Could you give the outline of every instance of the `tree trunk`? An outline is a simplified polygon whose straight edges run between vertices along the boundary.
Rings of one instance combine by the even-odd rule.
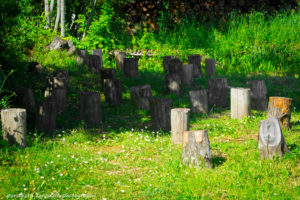
[[[209,76],[215,76],[216,74],[215,59],[207,59],[205,60],[206,70],[206,75]]]
[[[65,0],[61,0],[61,36],[62,38],[65,37]]]
[[[183,95],[182,80],[180,75],[176,74],[167,74],[166,76],[165,74],[166,85],[166,89],[167,93],[175,93],[177,96],[182,97]]]
[[[236,119],[241,119],[250,115],[250,89],[248,88],[231,88],[231,118]]]
[[[101,77],[102,89],[104,88],[104,79],[116,79],[116,70],[113,68],[108,68],[104,69],[101,69],[100,72]]]
[[[170,55],[172,56],[163,56],[163,64],[164,72],[168,73],[169,71],[169,66],[171,59],[174,59],[174,56]]]
[[[207,130],[202,130],[200,131],[185,131],[183,134],[183,151],[181,155],[182,162],[183,164],[201,168],[201,167],[205,166],[211,168],[212,166],[212,156],[209,139]]]
[[[37,111],[36,123],[37,129],[39,132],[54,133],[55,133],[56,127],[56,107],[55,102],[52,102],[48,100],[44,100],[40,102],[39,103]]]
[[[57,0],[57,13],[55,22],[54,31],[57,31],[58,29],[60,18],[60,10],[61,12],[60,0]]]
[[[291,110],[292,99],[291,98],[281,97],[269,97],[268,116],[268,118],[274,117],[278,118],[281,123],[281,126],[286,129],[288,129],[290,128]]]
[[[106,103],[111,104],[117,105],[121,104],[122,100],[122,96],[121,81],[116,79],[104,79],[104,89],[105,99]]]
[[[103,61],[102,50],[100,49],[94,49],[96,50],[92,50],[92,55],[98,55],[100,58],[100,69],[104,68],[103,67]]]
[[[154,98],[156,99],[152,99],[150,103],[150,108],[152,127],[155,130],[163,129],[161,130],[165,131],[170,131],[171,129],[171,124],[170,120],[171,110],[173,106],[173,101],[172,99],[164,98]]]
[[[188,87],[192,87],[193,85],[193,68],[194,68],[193,64],[184,64],[182,69],[183,71],[182,77],[183,79],[182,78],[183,83],[185,83]]]
[[[171,135],[172,143],[174,144],[178,144],[182,145],[183,143],[183,132],[189,130],[189,121],[190,109],[186,108],[173,108],[175,109],[171,109]]]
[[[69,84],[69,76],[68,71],[64,70],[57,70],[59,71],[54,71],[53,73],[53,77],[49,78],[48,81],[48,87],[54,88],[67,89],[67,88]]]
[[[35,113],[35,103],[34,94],[32,90],[33,89],[23,88],[18,90],[17,91],[17,97],[18,101],[21,105],[22,107],[26,109],[26,112],[31,113]]]
[[[172,74],[177,74],[181,76],[182,76],[182,69],[183,65],[181,61],[179,60],[181,59],[173,58],[175,59],[171,59],[169,62],[169,73]]]
[[[13,108],[11,109],[7,109],[1,110],[2,131],[2,135],[4,140],[8,141],[9,145],[17,144],[21,148],[25,148],[27,144],[26,139],[26,121],[27,117],[25,109]]]
[[[115,56],[116,61],[116,65],[117,69],[121,70],[122,71],[123,71],[124,63],[124,58],[126,57],[126,53],[124,52],[118,52]]]
[[[208,82],[209,102],[209,105],[214,106],[223,107],[223,108],[227,106],[227,93],[228,89],[227,80],[226,78],[215,78],[213,79],[209,79]]]
[[[94,13],[95,8],[97,0],[93,0],[92,9],[90,13],[89,14],[86,27],[83,34],[82,39],[85,39],[87,32],[92,21],[92,20]]]
[[[288,151],[280,126],[280,124],[277,118],[271,118],[263,120],[262,120],[259,127],[258,146],[261,156],[262,159],[273,159],[275,155],[279,155],[281,158],[284,154],[284,153]]]
[[[151,86],[149,85],[145,85],[143,86],[135,86],[130,88],[130,95],[132,100],[136,106],[140,109],[144,109],[149,110],[150,108],[150,103],[153,98],[152,93]]]
[[[80,106],[79,110],[80,112],[80,116],[81,120],[84,120],[88,126],[98,125],[101,124],[102,120],[101,106],[101,102],[100,93],[96,92],[89,92],[85,91],[80,93]]]
[[[138,76],[138,59],[136,58],[124,58],[124,65],[123,67],[124,75],[127,77],[137,78]]]
[[[251,109],[263,111],[267,110],[267,89],[264,80],[254,80],[252,81],[247,81],[247,87],[251,88],[250,89],[251,107]]]
[[[50,17],[49,4],[49,0],[44,0],[45,11],[46,23],[46,29],[49,29],[51,25]]]
[[[194,55],[192,55],[188,56],[189,64],[193,64],[194,68],[193,69],[193,75],[194,77],[198,77],[198,78],[202,77],[201,62],[201,56],[198,54]]]
[[[51,0],[50,3],[50,14],[54,13],[53,12],[54,6],[54,0]]]
[[[88,67],[89,71],[94,72],[99,72],[101,68],[101,57],[98,55],[88,55],[88,64],[89,62]]]
[[[83,66],[88,66],[89,64],[89,62],[88,51],[84,50],[76,50],[77,58],[77,66],[81,68],[85,67]]]
[[[200,112],[201,113],[206,114],[208,113],[208,109],[207,90],[205,89],[201,89],[203,90],[189,91],[190,101],[191,108],[191,112],[194,113]]]

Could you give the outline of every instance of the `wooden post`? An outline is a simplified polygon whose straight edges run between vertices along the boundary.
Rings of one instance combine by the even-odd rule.
[[[13,108],[11,109],[7,109],[1,110],[2,131],[2,135],[4,140],[8,141],[9,145],[17,144],[21,148],[25,148],[27,144],[26,139],[26,121],[27,117],[25,109]]]
[[[198,54],[194,54],[196,55],[189,55],[188,58],[189,64],[193,64],[194,68],[193,69],[193,76],[196,77],[202,77],[201,62],[201,56]]]
[[[236,119],[241,119],[250,115],[250,89],[248,88],[231,88],[231,118]]]
[[[269,97],[268,116],[268,118],[273,117],[274,117],[278,118],[281,123],[281,126],[284,128],[288,129],[290,128],[291,110],[292,99],[291,98],[281,97]]]
[[[90,92],[84,91],[80,93],[80,109],[79,107],[80,114],[80,118],[86,122],[88,126],[93,125],[97,125],[101,124],[102,120],[101,106],[101,102],[100,93],[96,92]]]
[[[212,166],[212,156],[209,139],[207,130],[201,130],[199,131],[185,131],[183,134],[183,151],[181,156],[182,162],[182,163],[186,165],[190,165],[196,167],[200,167],[205,166],[211,168]]]
[[[262,159],[273,159],[275,155],[279,155],[281,158],[284,154],[284,153],[288,151],[280,126],[279,120],[277,118],[273,117],[268,119],[262,120],[259,127],[258,146],[261,156]]]
[[[48,79],[47,87],[52,88],[56,88],[67,89],[69,82],[69,76],[68,71],[63,70],[60,70],[53,72],[53,76]]]
[[[119,52],[115,54],[116,65],[117,69],[118,69],[122,71],[123,71],[124,59],[126,57],[126,53],[124,52]]]
[[[150,101],[150,108],[152,127],[155,130],[163,129],[161,130],[165,131],[170,131],[171,129],[171,124],[170,120],[171,110],[173,106],[173,101],[172,99],[164,98],[155,98]]]
[[[247,81],[247,87],[250,88],[251,107],[251,109],[263,111],[267,110],[267,89],[264,80],[254,80],[250,81]]]
[[[122,100],[122,90],[121,81],[116,79],[104,79],[104,91],[105,99],[106,103],[111,104],[117,105],[121,104]]]
[[[206,89],[202,89],[202,90],[189,91],[190,102],[191,108],[191,112],[194,113],[201,112],[199,113],[207,114],[208,112],[208,108],[207,91]]]
[[[183,143],[183,132],[189,130],[189,119],[190,109],[186,108],[173,108],[175,109],[171,109],[171,135],[172,143],[174,144],[178,144],[182,145]]]
[[[216,74],[215,59],[207,59],[205,60],[206,70],[206,75],[209,76],[215,76]]]
[[[153,98],[151,87],[150,85],[146,85],[142,86],[135,86],[130,88],[130,92],[131,98],[134,104],[140,109],[144,109],[149,110],[150,108],[150,102]]]
[[[127,77],[137,78],[138,76],[138,58],[124,58],[124,63],[123,67],[124,75]]]
[[[214,106],[214,105],[220,107],[226,107],[227,105],[227,93],[228,89],[227,80],[226,78],[216,78],[212,79],[209,79],[208,82],[209,102],[209,105]]]
[[[37,111],[36,123],[37,129],[39,132],[54,133],[56,130],[56,107],[55,102],[53,102],[48,100],[44,100],[40,102],[39,103]]]
[[[180,75],[176,74],[167,74],[166,76],[165,74],[166,85],[166,89],[167,93],[174,93],[178,96],[183,96],[182,79]]]
[[[17,99],[20,104],[23,107],[21,108],[25,108],[28,113],[35,113],[35,108],[36,104],[35,103],[34,94],[32,90],[33,89],[23,88],[22,89],[18,89],[16,93],[17,93]]]
[[[100,49],[94,49],[96,50],[92,50],[92,55],[98,55],[100,60],[99,62],[100,64],[100,66],[99,66],[101,70],[103,67],[103,61],[102,50]]]
[[[77,58],[77,66],[83,68],[84,66],[88,66],[89,65],[88,52],[89,51],[83,50],[76,50]]]
[[[46,90],[45,93],[45,97],[48,97],[51,102],[55,102],[56,108],[56,110],[57,114],[61,114],[65,112],[66,104],[66,97],[67,89],[63,88],[52,88],[54,89]]]
[[[88,67],[89,71],[94,72],[99,72],[101,68],[101,57],[98,55],[88,55],[89,62],[88,63]]]
[[[173,58],[175,59],[171,59],[169,62],[169,73],[172,74],[177,74],[181,76],[182,76],[182,69],[183,65],[181,61],[179,60],[181,59]]]
[[[116,79],[116,70],[112,68],[109,68],[105,69],[101,69],[100,73],[101,77],[102,89],[104,88],[104,79]]]
[[[169,72],[169,68],[170,60],[175,58],[173,57],[175,56],[170,55],[172,56],[163,56],[163,64],[164,72],[167,72],[165,73]]]
[[[183,83],[185,83],[188,87],[192,87],[193,85],[193,68],[194,68],[193,64],[184,64],[182,70],[183,70],[182,79]]]

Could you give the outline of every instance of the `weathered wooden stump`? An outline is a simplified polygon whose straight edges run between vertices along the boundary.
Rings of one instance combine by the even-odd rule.
[[[194,113],[201,112],[199,113],[207,114],[208,112],[208,102],[207,91],[206,89],[202,89],[202,90],[189,91],[190,102],[191,108],[191,112]]]
[[[201,61],[201,56],[198,54],[194,54],[196,55],[189,55],[188,58],[189,64],[193,64],[194,68],[193,69],[193,76],[196,77],[202,77]]]
[[[171,109],[171,139],[173,144],[178,144],[182,145],[183,143],[183,132],[189,130],[189,121],[190,109],[186,108],[173,108],[175,109]]]
[[[101,124],[102,120],[101,105],[101,100],[100,93],[96,92],[90,92],[84,91],[80,93],[80,109],[79,107],[80,115],[80,119],[85,121],[88,126],[93,125],[97,125]]]
[[[172,99],[164,98],[154,98],[156,99],[152,99],[150,103],[150,109],[151,117],[152,127],[154,130],[158,130],[161,129],[165,131],[170,131],[171,129],[171,124],[170,120],[171,110],[173,106],[173,101]]]
[[[215,59],[207,59],[205,60],[206,70],[206,75],[209,76],[215,76],[216,74]]]
[[[172,56],[163,56],[163,64],[164,72],[169,72],[169,68],[170,60],[175,58],[173,57],[175,56],[170,55]]]
[[[231,118],[236,119],[241,119],[250,115],[250,89],[248,88],[231,88]]]
[[[51,44],[50,44],[47,46],[49,50],[55,50],[68,49],[68,42],[62,39],[58,36],[54,36],[56,37],[52,40]]]
[[[268,118],[273,117],[274,117],[278,118],[281,123],[281,126],[284,128],[288,129],[290,128],[291,110],[292,99],[291,98],[281,97],[269,97],[268,116]]]
[[[183,73],[182,76],[183,74],[182,79],[183,83],[185,83],[188,87],[192,87],[193,85],[193,68],[194,68],[193,64],[184,64],[182,68]]]
[[[54,89],[46,90],[45,93],[45,97],[50,98],[48,99],[52,102],[55,102],[56,108],[56,110],[57,114],[61,114],[65,112],[66,104],[66,99],[67,89],[63,88],[52,88]]]
[[[166,85],[166,89],[167,93],[174,93],[178,96],[183,96],[182,79],[180,75],[176,74],[167,74],[166,76],[165,74]]]
[[[99,72],[102,66],[101,65],[101,57],[98,55],[88,55],[88,59],[89,59],[88,63],[88,67],[89,71],[94,72]]]
[[[124,58],[123,68],[124,74],[126,77],[130,77],[134,78],[138,77],[138,58]]]
[[[105,99],[106,103],[117,105],[121,104],[122,100],[122,90],[121,81],[116,79],[104,79],[104,91]]]
[[[48,100],[44,100],[39,102],[37,110],[36,123],[37,130],[40,132],[53,133],[56,131],[56,106],[55,104],[57,103]]]
[[[267,110],[267,89],[264,80],[254,80],[250,81],[247,81],[247,87],[250,88],[251,107],[251,109],[263,111]]]
[[[109,68],[105,69],[101,69],[100,73],[101,77],[102,89],[104,88],[104,79],[116,79],[116,70],[112,68]]]
[[[83,68],[84,66],[88,66],[89,64],[88,51],[84,50],[76,50],[77,58],[77,66]]]
[[[273,159],[275,155],[279,155],[281,158],[284,154],[284,153],[288,151],[281,129],[280,124],[278,119],[274,117],[267,119],[261,121],[259,129],[258,143],[258,147],[260,151],[261,157],[261,158],[266,159]]]
[[[209,79],[208,82],[209,102],[209,105],[214,106],[214,105],[220,107],[226,107],[227,105],[227,93],[228,89],[227,80],[226,78],[216,78],[212,79]]]
[[[25,109],[13,108],[11,109],[5,109],[1,110],[2,131],[2,135],[4,140],[8,141],[9,145],[17,144],[21,148],[25,148],[27,144],[26,139],[26,121],[27,117]]]
[[[135,86],[130,88],[130,95],[133,102],[139,109],[144,109],[149,110],[150,108],[150,102],[153,98],[151,87],[150,85],[144,85],[142,86]]]
[[[124,61],[125,56],[126,58],[126,53],[124,52],[117,52],[115,56],[117,70],[118,69],[122,71],[123,71]]]
[[[60,70],[53,72],[53,76],[49,78],[48,79],[47,87],[50,88],[56,88],[67,89],[67,88],[69,84],[69,76],[68,71],[63,70]]]
[[[76,52],[76,48],[71,39],[70,39],[67,41],[69,49],[68,50],[68,55],[72,55]]]
[[[182,76],[182,71],[183,65],[181,61],[179,60],[181,59],[175,58],[174,58],[170,60],[169,63],[169,73],[172,74],[177,74],[181,76]]]
[[[100,49],[94,49],[96,50],[92,50],[92,55],[98,55],[100,60],[99,62],[100,64],[100,69],[104,68],[103,67],[103,61],[102,50]]]
[[[22,108],[25,108],[28,113],[35,113],[35,108],[36,104],[35,103],[34,94],[32,90],[33,89],[25,88],[21,88],[23,89],[19,89],[16,91],[17,95],[18,102],[21,104]]]
[[[212,156],[209,139],[208,135],[207,130],[203,130],[199,131],[185,131],[183,134],[183,151],[181,156],[182,162],[182,163],[186,165],[190,165],[196,167],[201,167],[205,166],[211,168],[212,166]]]

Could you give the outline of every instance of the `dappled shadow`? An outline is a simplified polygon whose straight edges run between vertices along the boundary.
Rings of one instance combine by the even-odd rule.
[[[212,161],[212,167],[215,168],[223,164],[226,160],[226,158],[221,156],[213,156]]]
[[[295,150],[298,146],[295,144],[288,144],[287,146],[290,151],[291,151]]]

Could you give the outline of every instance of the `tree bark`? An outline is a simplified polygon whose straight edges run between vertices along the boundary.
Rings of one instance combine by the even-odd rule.
[[[65,0],[61,0],[61,37],[65,37]]]
[[[80,106],[79,110],[80,112],[80,116],[81,120],[84,120],[88,126],[98,125],[101,124],[102,120],[101,106],[101,102],[100,93],[96,92],[86,92],[86,91],[80,93]]]
[[[209,76],[215,76],[216,74],[215,59],[207,59],[205,60],[206,70],[206,75]]]
[[[133,102],[139,109],[144,109],[149,110],[150,108],[150,103],[153,98],[152,93],[151,86],[149,85],[146,85],[142,86],[135,86],[130,88],[130,95]]]
[[[193,64],[194,68],[193,69],[193,76],[196,77],[202,77],[201,62],[201,56],[198,54],[194,55],[192,55],[188,56],[188,58],[189,64]]]
[[[252,81],[247,81],[247,87],[251,88],[250,89],[251,107],[251,109],[263,111],[267,110],[267,89],[264,80],[254,80]]]
[[[190,109],[186,108],[173,108],[175,109],[171,109],[171,139],[173,144],[178,144],[182,145],[183,143],[183,132],[189,130],[189,121]]]
[[[207,90],[205,89],[201,89],[203,90],[189,91],[190,102],[191,108],[191,112],[194,113],[201,112],[199,113],[207,114],[208,112],[208,103]]]
[[[123,71],[124,63],[124,58],[126,57],[126,53],[124,52],[118,52],[115,56],[116,61],[116,65],[117,69],[121,70],[122,71]]]
[[[163,129],[161,130],[165,131],[170,131],[171,129],[171,124],[170,120],[171,110],[173,106],[173,101],[172,99],[164,98],[154,98],[156,99],[152,99],[150,103],[150,108],[152,127],[155,130]]]
[[[56,127],[56,107],[55,102],[52,102],[48,100],[44,100],[40,102],[39,103],[37,111],[36,123],[37,129],[39,132],[54,133],[55,133]]]
[[[178,96],[181,97],[183,96],[182,79],[180,75],[176,74],[167,74],[166,76],[165,74],[166,85],[166,89],[167,93],[174,93]]]
[[[209,105],[214,106],[223,107],[223,108],[227,106],[227,93],[228,89],[227,80],[226,78],[215,78],[213,79],[209,79],[208,82],[209,102]]]
[[[248,88],[231,88],[231,118],[236,119],[241,119],[250,115],[250,89]]]
[[[192,64],[184,64],[182,69],[183,71],[182,77],[183,83],[185,83],[188,87],[192,87],[193,85],[193,71],[194,65]]]
[[[137,78],[138,76],[138,59],[136,58],[124,58],[124,65],[123,67],[124,75],[127,77]]]
[[[83,34],[82,38],[85,39],[87,32],[92,21],[92,20],[94,13],[95,8],[97,0],[93,0],[92,7],[92,9],[90,13],[89,14],[86,27]]]
[[[122,96],[121,81],[116,79],[104,79],[104,89],[105,99],[106,103],[111,104],[117,105],[121,104],[122,100]]]
[[[46,29],[49,29],[51,25],[50,17],[49,4],[49,0],[44,0],[45,11],[46,23]]]
[[[174,59],[174,56],[170,55],[172,56],[163,56],[163,64],[164,72],[168,73],[169,71],[169,66],[171,59]]]
[[[60,19],[60,15],[61,9],[60,0],[57,0],[57,13],[55,22],[54,31],[57,31],[58,29]]]
[[[268,116],[268,118],[274,117],[278,118],[281,123],[282,128],[288,129],[290,128],[291,110],[292,99],[291,98],[281,97],[269,97]]]

